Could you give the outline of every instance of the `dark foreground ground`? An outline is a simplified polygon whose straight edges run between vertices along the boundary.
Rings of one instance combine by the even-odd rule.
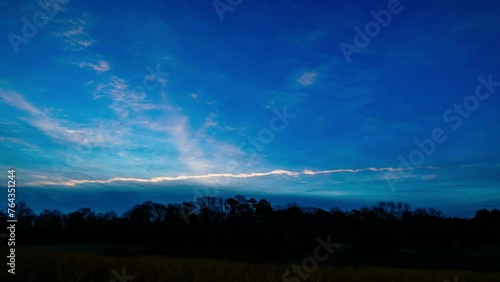
[[[354,256],[349,252],[350,246],[343,244],[316,268],[313,264],[302,267],[305,257],[281,257],[276,254],[272,257],[261,254],[244,254],[233,252],[220,252],[190,249],[171,249],[141,246],[117,246],[92,244],[82,245],[21,247],[16,248],[16,275],[8,274],[4,262],[0,276],[0,281],[21,281],[25,282],[38,281],[64,282],[95,281],[132,281],[136,282],[161,281],[286,281],[297,282],[301,281],[416,282],[445,282],[500,281],[500,250],[489,248],[462,249],[430,252],[414,250],[401,250],[397,255],[385,256]],[[293,273],[293,265],[301,266],[302,277]],[[6,259],[7,249],[2,248],[2,257]],[[286,274],[287,269],[292,273]]]

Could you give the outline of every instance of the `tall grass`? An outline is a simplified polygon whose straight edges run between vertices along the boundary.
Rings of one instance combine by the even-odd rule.
[[[135,276],[132,282],[157,282],[161,281],[182,282],[208,282],[212,281],[225,282],[248,282],[252,281],[261,282],[281,282],[283,272],[292,268],[290,264],[257,264],[205,259],[183,259],[160,256],[110,257],[91,254],[64,254],[24,252],[20,251],[16,256],[16,275],[7,274],[4,266],[0,275],[0,281],[47,282],[108,282],[115,278],[117,282],[122,282],[112,274],[112,269],[121,274],[124,267],[127,275]],[[331,266],[322,265],[304,281],[367,282],[442,282],[446,279],[451,282],[457,276],[459,282],[500,282],[500,273],[492,273],[488,274],[454,270],[429,270],[386,268],[360,267],[347,267],[335,268]]]

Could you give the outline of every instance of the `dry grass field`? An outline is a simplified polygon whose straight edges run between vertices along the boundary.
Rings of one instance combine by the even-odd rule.
[[[188,282],[192,281],[207,282],[213,281],[224,282],[273,282],[284,281],[282,277],[285,271],[291,269],[292,264],[266,264],[233,262],[224,260],[171,258],[163,256],[152,256],[114,257],[91,254],[34,252],[18,251],[16,265],[16,275],[7,274],[5,270],[0,274],[0,281],[47,282],[123,282],[127,281],[140,282],[157,282],[161,281],[180,282]],[[324,265],[318,268],[303,280],[290,274],[288,281],[297,282],[301,281],[350,282],[442,282],[447,280],[451,282],[500,282],[500,273],[482,273],[454,270],[437,270],[367,267],[336,267]]]

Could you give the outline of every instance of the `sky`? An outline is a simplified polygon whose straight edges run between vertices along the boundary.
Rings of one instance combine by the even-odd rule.
[[[124,210],[147,200],[165,203],[192,201],[199,196],[229,197],[237,194],[268,199],[275,205],[291,202],[329,209],[335,206],[350,209],[385,201],[402,201],[416,207],[434,207],[451,216],[473,216],[476,210],[500,208],[500,132],[498,109],[500,104],[500,23],[498,1],[338,1],[309,0],[125,1],[54,1],[1,2],[0,44],[0,165],[7,183],[7,169],[16,169],[16,202],[23,201],[37,212],[47,209],[70,211],[87,206],[97,211]],[[0,198],[7,205],[7,191]]]

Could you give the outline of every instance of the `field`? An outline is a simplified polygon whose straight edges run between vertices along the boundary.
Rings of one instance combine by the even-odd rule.
[[[0,275],[0,281],[46,282],[106,282],[110,281],[119,282],[131,281],[138,282],[153,282],[166,281],[179,282],[198,281],[202,282],[217,281],[221,282],[250,281],[268,282],[282,281],[289,281],[294,282],[307,281],[364,282],[442,282],[447,280],[451,282],[496,282],[500,281],[500,273],[482,273],[470,271],[427,269],[334,266],[329,262],[320,266],[303,280],[292,274],[288,276],[288,280],[282,278],[284,271],[292,269],[292,263],[282,263],[278,264],[242,262],[199,258],[175,258],[157,255],[125,256],[109,256],[92,253],[50,252],[45,251],[19,250],[16,255],[16,275],[7,274],[4,269]],[[128,281],[124,276],[130,276]]]

